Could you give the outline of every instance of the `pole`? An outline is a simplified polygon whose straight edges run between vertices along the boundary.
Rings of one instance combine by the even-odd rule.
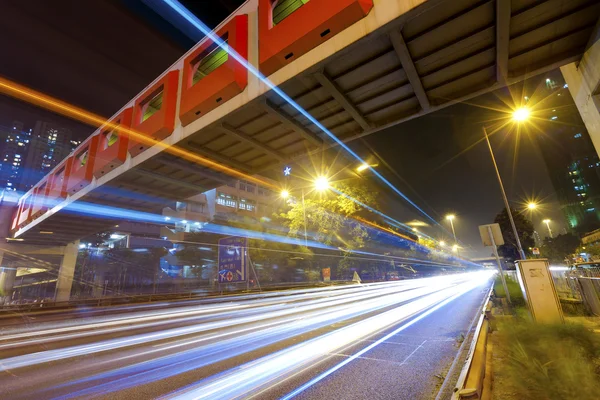
[[[550,227],[549,222],[546,222],[547,227],[549,234],[549,236],[552,240],[552,232]]]
[[[505,278],[501,264],[501,263],[492,231],[492,229],[489,225],[487,228],[488,232],[494,251],[495,256],[497,261],[498,269],[501,279],[502,284],[505,292],[508,303],[512,305]]]
[[[306,213],[305,200],[304,189],[302,189],[302,206],[303,210],[304,226],[304,231],[305,245],[306,249],[308,247],[307,242],[307,224]]]
[[[248,255],[248,260],[249,264],[251,267],[257,282],[257,285],[259,289],[259,292],[262,292],[262,289],[261,289],[259,280],[254,264],[251,260],[249,256]]]
[[[459,248],[457,238],[455,231],[455,229],[453,223],[453,219],[450,219],[450,222],[453,235],[454,239],[454,242],[457,247],[456,248],[456,255],[459,256]]]
[[[526,256],[521,244],[520,240],[512,214],[499,171],[495,158],[491,144],[485,127],[486,126],[482,127],[486,141],[487,142],[491,157],[496,173],[506,209],[516,241],[518,251],[523,260],[525,260]]]

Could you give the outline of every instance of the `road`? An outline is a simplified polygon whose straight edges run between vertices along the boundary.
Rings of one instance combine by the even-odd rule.
[[[34,319],[4,320],[0,338],[0,399],[70,399],[74,398],[133,399],[163,398],[168,399],[296,398],[303,399],[431,399],[458,349],[458,339],[468,328],[490,286],[489,273],[471,273],[405,281],[285,291],[223,297],[211,300],[114,307],[108,310],[39,314]]]

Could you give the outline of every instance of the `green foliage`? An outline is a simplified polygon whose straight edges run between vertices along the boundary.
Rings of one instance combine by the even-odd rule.
[[[505,244],[499,247],[498,251],[501,256],[513,261],[521,258],[518,252],[517,244],[506,208],[504,208],[495,218],[494,222],[499,224],[501,229]],[[512,214],[522,247],[527,252],[528,249],[535,246],[535,241],[533,235],[534,229],[532,223],[521,213],[515,213],[513,208]]]
[[[332,192],[322,195],[315,193],[305,196],[304,201],[298,200],[289,202],[290,207],[288,211],[280,216],[284,223],[288,227],[290,236],[303,237],[306,222],[306,228],[310,239],[329,245],[339,247],[345,250],[352,250],[364,247],[369,238],[368,229],[363,225],[350,218],[363,210],[363,206],[349,198],[355,199],[361,203],[371,206],[375,204],[375,194],[363,186],[356,184],[336,184],[335,188],[346,196]],[[348,258],[348,252],[344,251],[345,256],[338,264],[337,273],[341,275],[350,268],[354,266],[354,261]]]
[[[563,234],[553,238],[545,238],[544,243],[541,249],[541,256],[548,259],[552,262],[564,262],[565,258],[569,258],[576,250],[580,244],[580,240],[577,236],[570,234]]]
[[[508,361],[502,367],[508,378],[506,390],[515,393],[515,398],[552,400],[567,399],[589,400],[597,399],[600,392],[600,336],[579,325],[571,324],[549,325],[531,323],[523,319],[518,319],[502,323],[498,332],[500,345],[509,353]]]
[[[511,277],[505,276],[506,283],[513,307],[523,307],[526,305],[519,283],[510,278]],[[502,298],[506,297],[506,295],[499,275],[497,275],[495,279],[494,286],[494,293],[496,297]]]

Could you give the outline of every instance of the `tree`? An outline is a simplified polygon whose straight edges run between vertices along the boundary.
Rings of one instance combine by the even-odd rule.
[[[330,246],[342,248],[343,258],[338,264],[338,273],[342,274],[355,264],[354,259],[350,258],[350,251],[364,247],[369,237],[369,232],[365,226],[351,217],[356,215],[364,209],[360,203],[373,207],[375,202],[375,195],[357,181],[344,184],[335,184],[334,190],[322,195],[315,193],[305,197],[304,201],[297,199],[289,202],[290,208],[286,213],[281,214],[282,219],[289,229],[289,235],[299,237],[304,235],[305,224],[310,239]]]
[[[516,260],[521,258],[517,246],[516,241],[506,208],[504,208],[496,217],[494,222],[499,224],[502,232],[505,244],[499,247],[498,251],[500,256],[512,261]],[[512,214],[523,250],[528,251],[528,249],[535,246],[535,241],[533,235],[534,229],[532,223],[521,213],[515,213],[513,210]]]
[[[580,239],[576,236],[572,234],[563,234],[553,238],[545,238],[544,243],[541,249],[541,253],[542,257],[547,258],[552,262],[564,262],[565,258],[569,258],[576,250],[580,244]]]

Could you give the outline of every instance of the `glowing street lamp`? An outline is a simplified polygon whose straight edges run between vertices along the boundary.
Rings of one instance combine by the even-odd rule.
[[[499,184],[509,219],[515,238],[518,251],[523,260],[526,259],[526,255],[523,249],[516,227],[502,180],[495,158],[485,125],[482,129],[488,146]],[[512,115],[512,120],[518,123],[526,122],[530,116],[530,112],[528,108],[522,107],[515,110]]]
[[[330,184],[328,178],[324,176],[319,176],[314,182],[314,186],[317,191],[325,191],[330,188]]]
[[[550,226],[550,224],[551,220],[549,219],[544,219],[542,222],[546,224],[548,231],[550,239],[551,237],[552,239],[552,232]]]
[[[512,119],[517,122],[524,122],[528,120],[530,116],[530,112],[528,108],[524,107],[521,107],[514,111],[512,115]]]
[[[534,210],[539,206],[537,204],[533,202],[529,202],[527,206],[528,209],[533,211]]]
[[[445,247],[446,245],[445,241],[440,241],[439,244],[441,247]]]
[[[454,242],[453,251],[458,252],[458,242],[454,227],[453,220],[455,219],[455,215],[454,214],[450,214],[445,217],[450,223],[454,239]],[[455,250],[454,248],[455,246],[456,248]]]
[[[289,198],[290,194],[288,190],[282,190],[280,194],[281,198],[285,199]]]

